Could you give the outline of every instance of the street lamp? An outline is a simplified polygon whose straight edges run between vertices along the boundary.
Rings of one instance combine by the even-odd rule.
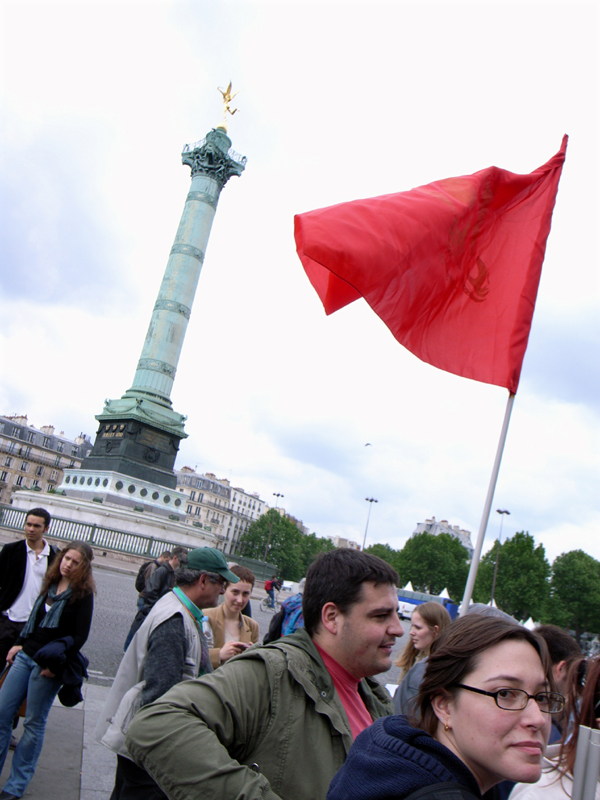
[[[374,498],[365,498],[365,501],[369,503],[369,507],[363,542],[362,549],[364,552],[367,535],[369,522],[372,505],[373,503],[377,503],[379,501]]]
[[[510,511],[506,510],[497,509],[497,513],[501,515],[501,522],[496,555],[491,593],[490,605],[493,603],[495,590],[498,566],[500,546],[501,546],[502,528],[504,515],[510,515]]]
[[[272,517],[270,521],[268,537],[263,561],[266,562],[272,533],[273,520]],[[284,495],[280,493],[272,493],[276,497],[275,510],[277,507],[278,499],[284,497]]]

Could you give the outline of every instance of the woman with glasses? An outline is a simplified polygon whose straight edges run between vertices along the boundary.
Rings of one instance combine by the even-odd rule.
[[[440,635],[435,650],[430,654],[418,697],[419,722],[410,721],[404,716],[385,717],[377,721],[358,736],[344,765],[333,780],[327,796],[328,800],[402,800],[429,786],[433,797],[442,783],[478,798],[502,780],[530,783],[539,780],[552,714],[562,710],[565,698],[551,691],[551,670],[545,646],[535,634],[511,621],[472,614],[455,621]]]
[[[579,730],[582,725],[596,730],[600,729],[600,656],[591,659],[579,658],[571,665],[568,676],[568,687],[565,719],[570,720],[569,729],[564,733],[562,742],[549,746],[544,761],[542,776],[536,784],[518,784],[511,793],[510,800],[569,800],[573,793],[573,773],[577,748]],[[600,778],[595,791],[596,800],[600,800]]]
[[[248,604],[255,581],[254,573],[246,567],[235,565],[230,569],[240,580],[236,583],[226,583],[223,603],[216,608],[206,609],[204,612],[209,621],[212,632],[212,646],[209,651],[212,666],[215,669],[235,655],[242,652],[253,643],[257,643],[259,636],[259,624],[251,618],[245,616],[242,612]]]

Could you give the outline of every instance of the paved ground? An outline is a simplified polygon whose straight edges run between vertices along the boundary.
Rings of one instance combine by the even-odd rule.
[[[44,745],[35,775],[24,796],[28,800],[109,800],[114,781],[116,757],[113,753],[94,741],[93,734],[118,662],[117,657],[107,651],[104,669],[92,672],[90,682],[83,687],[84,702],[75,708],[65,708],[56,700],[49,716]],[[95,560],[94,567],[103,571],[97,575],[99,587],[105,585],[107,594],[115,584],[114,573],[137,574],[137,565],[108,556]],[[260,611],[259,604],[265,593],[263,589],[255,589],[252,597],[253,615],[259,622],[262,637],[267,631],[271,615]],[[114,628],[114,636],[118,646],[112,649],[119,653],[124,638],[121,625]],[[394,668],[378,678],[382,683],[395,682],[398,670]],[[10,752],[0,778],[0,788],[9,776],[12,751]],[[132,619],[135,612],[134,601],[123,616]],[[398,640],[394,654],[404,646],[404,640]],[[23,732],[21,722],[16,736]],[[97,611],[104,604],[97,602]],[[91,633],[89,643],[93,644]]]

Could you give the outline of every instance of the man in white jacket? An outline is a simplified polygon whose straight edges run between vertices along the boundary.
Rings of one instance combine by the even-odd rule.
[[[240,579],[228,569],[226,559],[220,551],[212,548],[197,548],[189,553],[186,566],[176,570],[176,587],[158,600],[127,648],[108,696],[96,733],[96,738],[117,754],[117,771],[111,800],[139,797],[145,800],[163,800],[167,797],[147,773],[130,760],[124,742],[126,731],[136,711],[157,699],[175,684],[212,671],[207,643],[202,630],[202,609],[215,607],[228,582],[235,583]]]

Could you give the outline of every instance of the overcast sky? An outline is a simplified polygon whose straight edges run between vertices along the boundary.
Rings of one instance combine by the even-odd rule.
[[[415,359],[361,300],[327,318],[294,250],[293,214],[355,199],[386,194],[495,165],[519,174],[533,171],[558,151],[564,132],[570,136],[534,317],[493,508],[509,509],[504,535],[527,529],[551,558],[577,547],[600,559],[600,295],[598,261],[598,7],[596,2],[360,2],[202,2],[33,2],[4,0],[0,6],[2,27],[2,275],[0,285],[0,414],[27,414],[32,425],[53,424],[71,438],[82,432],[94,436],[105,398],[119,398],[130,385],[189,186],[189,168],[181,165],[182,146],[200,139],[222,120],[220,86],[240,90],[228,131],[235,150],[249,159],[243,176],[231,179],[221,195],[172,396],[174,409],[189,416],[177,464],[215,473],[272,503],[274,492],[284,493],[283,506],[319,535],[338,534],[362,542],[370,497],[375,497],[367,540],[401,548],[417,523],[432,515],[477,533],[507,399],[507,390],[452,376]],[[500,517],[493,512],[483,551],[498,535]]]

